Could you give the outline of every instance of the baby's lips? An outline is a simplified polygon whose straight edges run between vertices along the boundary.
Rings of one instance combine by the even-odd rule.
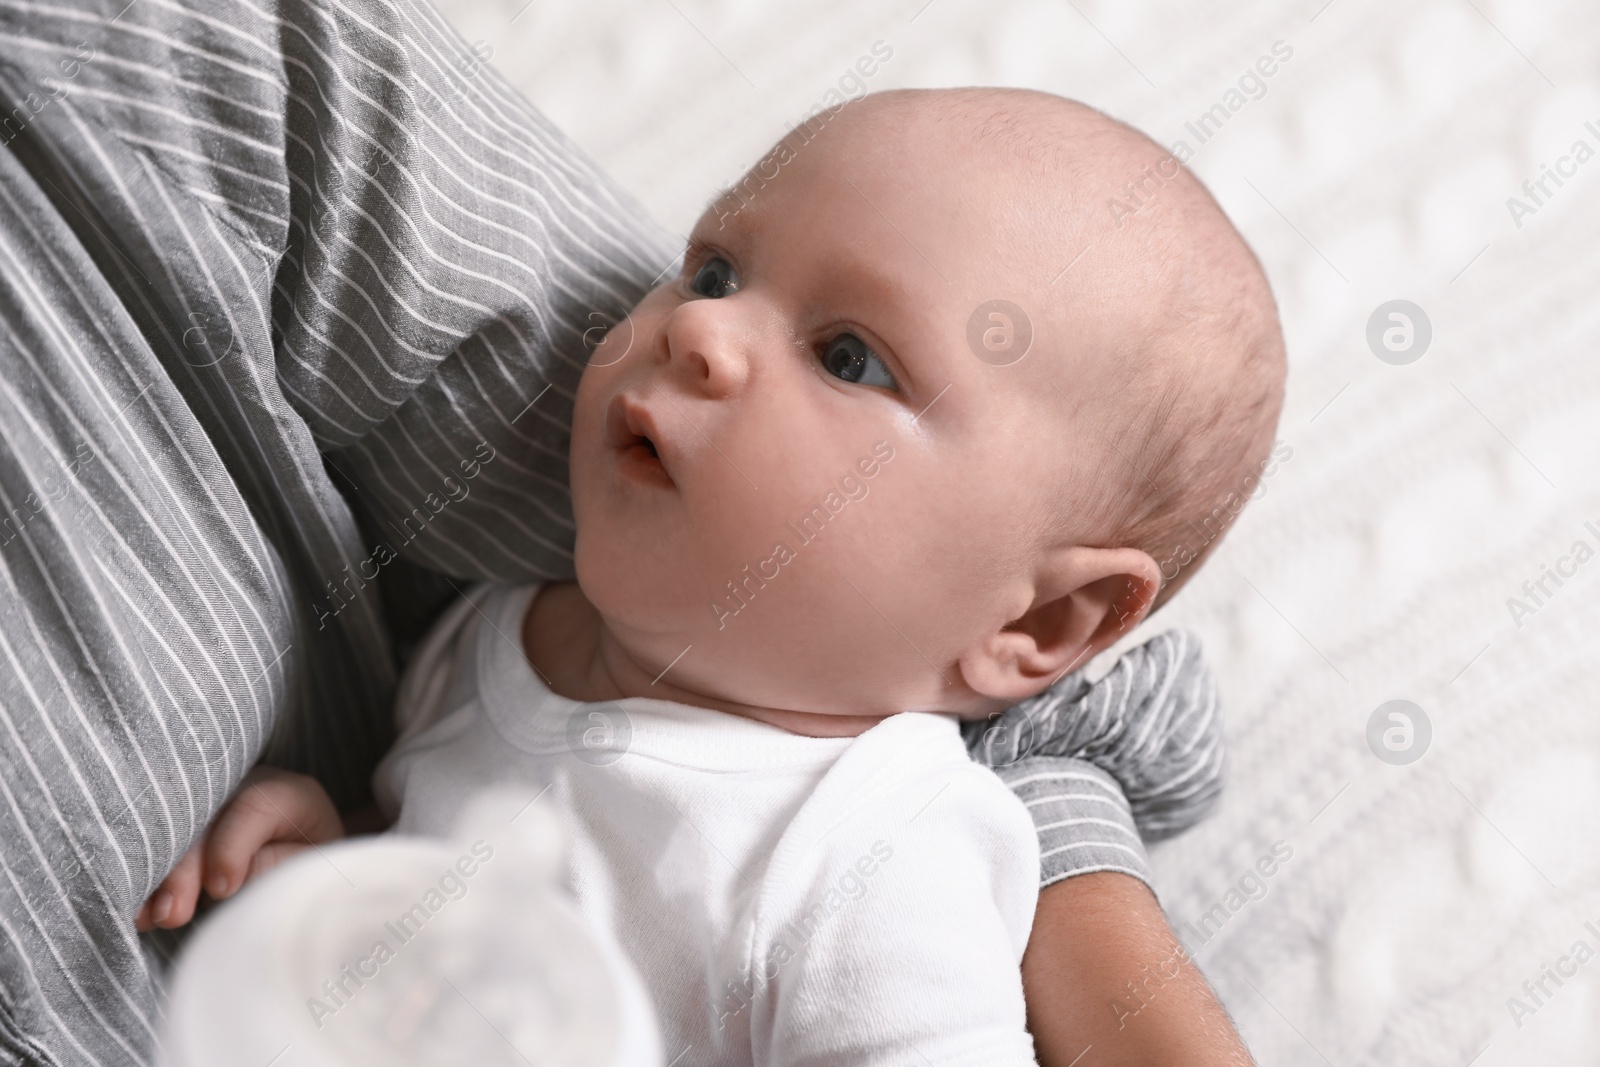
[[[652,412],[640,400],[619,392],[608,405],[605,422],[605,439],[608,447],[618,452],[626,452],[642,442],[648,441],[664,471],[668,471],[670,458],[676,451],[663,436]]]

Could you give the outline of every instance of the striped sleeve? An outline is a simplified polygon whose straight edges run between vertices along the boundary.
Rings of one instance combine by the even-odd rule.
[[[995,770],[999,776],[1023,802],[1032,817],[1039,838],[1042,888],[1072,875],[1108,871],[1128,874],[1154,887],[1146,851],[1121,786],[1109,773],[1086,761],[1054,757],[1028,757]]]

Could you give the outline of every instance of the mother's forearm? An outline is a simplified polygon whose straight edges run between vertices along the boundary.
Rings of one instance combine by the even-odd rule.
[[[1030,941],[1022,965],[1029,1025],[1041,1067],[1252,1067],[1253,1062],[1226,1013],[1169,926],[1151,890],[1136,878],[1116,873],[1091,873],[1064,879],[1041,891]]]

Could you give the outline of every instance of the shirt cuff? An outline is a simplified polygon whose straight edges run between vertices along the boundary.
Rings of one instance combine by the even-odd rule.
[[[1155,891],[1149,861],[1123,790],[1111,775],[1088,761],[1056,757],[1029,757],[993,770],[1023,802],[1033,820],[1040,844],[1041,889],[1063,879],[1077,875],[1112,870],[1135,877]]]

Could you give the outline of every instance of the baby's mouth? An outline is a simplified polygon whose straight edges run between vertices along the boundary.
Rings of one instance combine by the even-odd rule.
[[[619,394],[612,402],[607,413],[606,427],[608,443],[617,450],[619,471],[631,480],[670,488],[675,484],[665,468],[657,442],[660,436],[649,410],[632,398]]]
[[[641,437],[624,449],[624,454],[629,457],[631,462],[645,464],[653,462],[659,465],[660,461],[659,454],[652,441],[647,437]]]

